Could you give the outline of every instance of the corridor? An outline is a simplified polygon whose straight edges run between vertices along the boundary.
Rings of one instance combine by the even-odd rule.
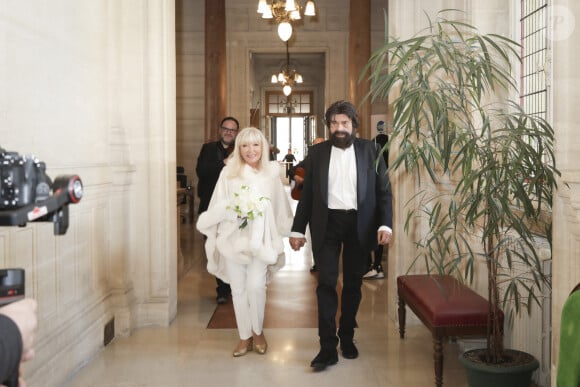
[[[388,318],[386,310],[387,290],[387,279],[367,280],[363,283],[363,297],[358,317],[358,327],[355,337],[360,353],[359,359],[350,360],[339,357],[338,364],[318,373],[312,371],[309,365],[319,348],[316,328],[277,328],[293,316],[278,316],[279,320],[267,315],[264,330],[269,346],[265,356],[252,352],[238,359],[230,355],[238,340],[236,328],[207,329],[215,308],[215,279],[206,272],[201,236],[189,223],[181,228],[183,254],[191,254],[194,265],[179,282],[178,312],[175,321],[168,327],[153,327],[137,329],[130,337],[117,337],[70,380],[66,387],[141,387],[179,386],[232,387],[252,386],[301,387],[317,386],[350,387],[356,386],[375,387],[428,387],[434,385],[433,356],[431,337],[427,329],[420,325],[408,327],[404,341],[399,338],[397,325]],[[456,344],[447,344],[445,350],[444,385],[448,387],[462,387],[466,385],[464,372],[457,360],[458,350]],[[288,275],[308,277],[310,265],[301,252],[294,252],[287,246],[287,265],[274,278],[270,288],[275,287],[276,280]],[[283,302],[284,291],[269,292],[267,305]],[[315,308],[315,292],[302,296],[311,303],[304,308]],[[289,294],[309,287],[301,286],[284,290]]]

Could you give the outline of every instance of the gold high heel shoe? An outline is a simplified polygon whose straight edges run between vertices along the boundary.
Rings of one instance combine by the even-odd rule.
[[[263,340],[263,344],[258,344],[255,339],[254,342],[254,349],[257,353],[262,355],[266,353],[267,352],[267,348],[268,346],[264,336],[263,333],[260,335],[255,337],[261,337]]]
[[[248,339],[248,343],[243,347],[239,348],[243,341],[243,340],[239,343],[237,348],[233,351],[233,356],[236,357],[240,357],[245,355],[248,351],[252,351],[253,349],[253,339],[252,337]]]

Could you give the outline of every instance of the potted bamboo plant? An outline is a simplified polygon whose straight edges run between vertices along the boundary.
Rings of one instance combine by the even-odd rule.
[[[446,18],[450,10],[440,12],[436,20],[429,20],[429,27],[409,39],[401,40],[386,36],[384,44],[371,55],[363,74],[370,82],[370,97],[374,100],[388,100],[393,113],[393,130],[386,148],[391,156],[389,171],[400,170],[417,185],[416,196],[408,201],[405,226],[407,232],[419,224],[422,235],[415,241],[417,252],[413,265],[422,264],[432,274],[451,274],[466,282],[472,281],[478,268],[486,268],[489,306],[487,348],[462,355],[484,366],[499,365],[503,368],[518,354],[503,347],[503,331],[498,314],[500,310],[512,310],[517,313],[528,308],[539,299],[542,286],[550,284],[542,272],[535,239],[539,233],[550,238],[551,220],[543,216],[551,210],[552,193],[559,173],[555,166],[553,151],[554,132],[549,123],[539,117],[529,114],[508,97],[517,91],[512,72],[512,63],[518,63],[519,44],[505,37],[481,33],[471,24]],[[528,354],[531,362],[524,383],[509,381],[509,386],[529,386],[532,373],[539,363]],[[502,385],[494,381],[474,382],[468,371],[470,386]]]

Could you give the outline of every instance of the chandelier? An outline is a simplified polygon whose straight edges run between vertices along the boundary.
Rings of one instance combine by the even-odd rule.
[[[283,92],[285,96],[289,96],[292,92],[292,86],[296,83],[302,83],[303,81],[302,75],[300,75],[296,69],[290,67],[290,57],[288,47],[288,41],[286,41],[286,63],[285,65],[278,74],[273,74],[271,78],[271,83],[279,83],[283,85]]]
[[[291,38],[293,30],[292,21],[299,20],[301,19],[301,7],[296,0],[272,0],[270,5],[267,0],[259,0],[257,13],[262,14],[262,19],[274,19],[278,24],[278,34],[281,40],[287,41]],[[316,16],[315,5],[313,0],[308,0],[304,10],[304,16]]]
[[[286,98],[282,98],[279,102],[280,111],[281,110],[285,113],[290,114],[294,113],[298,105],[298,101],[296,98],[291,96],[287,96]]]

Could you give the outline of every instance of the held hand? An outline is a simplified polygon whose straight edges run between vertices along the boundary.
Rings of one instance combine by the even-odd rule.
[[[302,238],[290,237],[289,240],[291,248],[295,251],[301,250],[299,249],[304,246],[306,242],[306,238]]]
[[[295,175],[294,178],[295,182],[300,185],[303,184],[304,180],[304,178],[298,175]]]
[[[23,344],[22,357],[22,361],[31,360],[34,356],[34,348],[33,348],[35,333],[37,326],[37,315],[36,317],[37,302],[32,299],[25,299],[7,305],[1,308],[0,309],[0,313],[5,315],[14,321],[21,333]]]
[[[18,387],[27,387],[26,383],[22,376],[22,366],[19,371]]]
[[[377,234],[378,240],[378,244],[381,245],[386,245],[390,243],[392,238],[392,233],[388,231],[384,230],[385,231],[378,231],[378,236]]]

